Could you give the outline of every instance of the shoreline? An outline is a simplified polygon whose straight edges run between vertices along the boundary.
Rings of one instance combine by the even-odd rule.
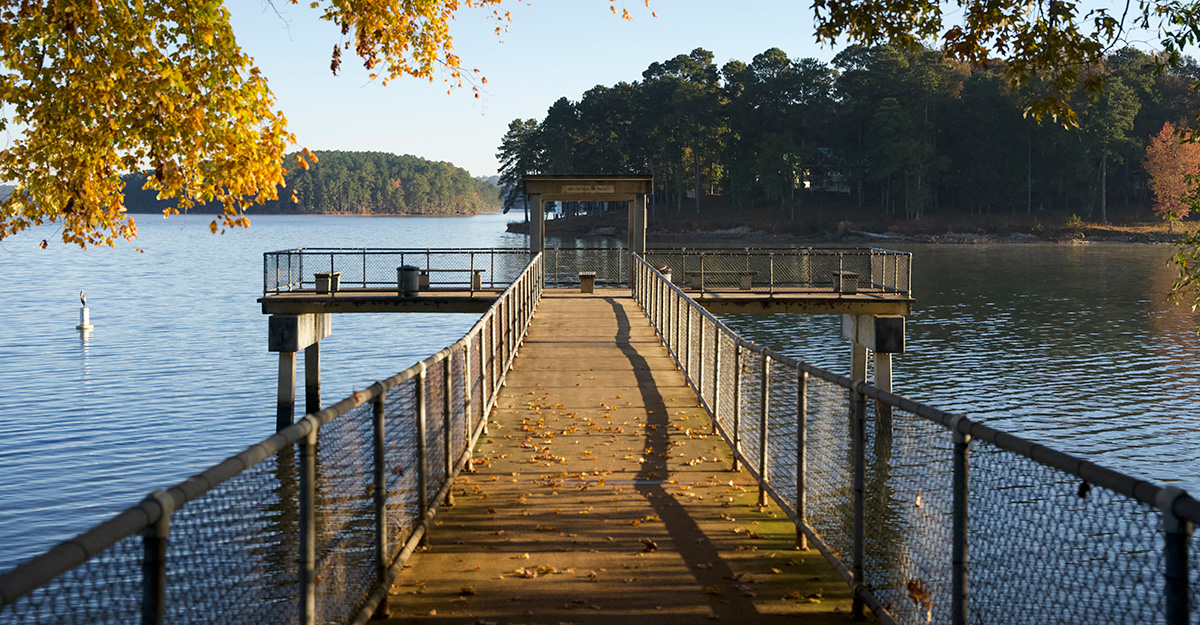
[[[931,245],[1050,244],[1085,245],[1095,243],[1174,244],[1181,236],[1175,233],[1141,232],[1110,225],[1103,230],[1107,234],[1085,233],[1077,235],[1059,232],[1048,232],[1041,235],[1028,232],[1012,232],[1005,234],[983,232],[979,233],[954,232],[951,228],[940,234],[928,233],[905,235],[876,233],[865,230],[832,231],[816,234],[773,233],[746,226],[731,228],[673,230],[652,227],[647,233],[647,240],[662,242],[709,240],[744,240],[749,238],[788,244],[828,243],[913,244]],[[584,222],[589,218],[578,218],[570,220],[550,220],[546,222],[546,236],[589,238],[623,238],[625,228],[574,223],[567,228],[557,222]],[[528,224],[521,222],[509,222],[507,232],[528,235]]]

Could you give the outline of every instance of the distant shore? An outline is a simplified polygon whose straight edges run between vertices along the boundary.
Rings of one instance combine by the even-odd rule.
[[[1142,221],[1103,224],[1065,218],[1055,214],[983,216],[942,218],[933,215],[920,221],[887,219],[863,219],[859,222],[813,215],[797,220],[781,219],[763,211],[747,211],[742,215],[699,215],[660,210],[660,216],[649,220],[648,239],[662,242],[694,241],[701,239],[759,240],[764,244],[853,243],[879,245],[896,244],[1018,244],[1041,243],[1082,244],[1097,242],[1130,243],[1173,243],[1180,237],[1178,224],[1172,230],[1164,221]],[[614,211],[605,214],[546,220],[546,235],[562,237],[623,237],[626,229],[626,212]],[[508,232],[528,234],[529,229],[521,213],[511,212],[512,221],[507,226]],[[1195,227],[1196,221],[1187,221],[1184,226]]]

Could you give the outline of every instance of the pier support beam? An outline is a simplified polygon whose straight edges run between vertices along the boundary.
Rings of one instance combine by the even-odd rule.
[[[541,194],[532,193],[527,196],[531,207],[530,216],[530,234],[529,247],[531,260],[544,250],[545,240],[545,215],[544,204]]]
[[[905,339],[905,317],[897,315],[854,315],[844,314],[842,318],[842,329],[843,337],[851,341],[855,347],[855,360],[859,357],[858,347],[864,347],[861,365],[862,369],[861,378],[856,367],[858,362],[852,363],[853,378],[865,380],[866,363],[865,350],[870,350],[875,357],[874,387],[892,392],[892,353],[904,353]],[[892,407],[881,403],[876,404],[876,413],[881,429],[886,432],[890,432],[892,417]]]
[[[310,413],[320,409],[320,386],[319,341],[331,333],[331,314],[303,314],[299,315],[272,315],[268,320],[268,350],[279,354],[277,409],[277,432],[293,424],[296,384],[296,356],[301,349],[305,351],[306,409]]]
[[[320,345],[318,341],[304,348],[305,358],[305,413],[311,413],[318,412],[321,408],[320,369]]]
[[[632,286],[634,281],[634,258],[638,255],[644,254],[646,246],[647,206],[647,199],[645,194],[638,194],[628,202],[629,209],[628,222],[628,240],[627,245],[630,255],[626,277],[628,284]]]

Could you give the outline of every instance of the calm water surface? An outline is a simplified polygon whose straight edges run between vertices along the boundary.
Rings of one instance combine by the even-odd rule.
[[[176,483],[272,433],[277,356],[266,351],[266,320],[255,301],[262,293],[262,252],[297,247],[524,247],[526,238],[503,233],[510,216],[490,215],[472,218],[256,217],[251,230],[209,237],[204,217],[143,218],[139,254],[128,247],[82,251],[58,245],[38,251],[36,242],[55,235],[49,228],[17,237],[0,245],[0,263],[9,270],[0,284],[0,571],[138,501],[147,491]],[[895,389],[916,399],[969,414],[1128,472],[1200,491],[1199,343],[1190,329],[1200,318],[1161,301],[1172,274],[1164,264],[1169,247],[1135,245],[1091,246],[915,246],[914,289],[919,302],[908,326],[908,353],[895,357]],[[332,336],[322,341],[323,395],[328,403],[402,369],[458,339],[476,321],[472,315],[338,315]],[[841,341],[836,317],[741,315],[726,319],[748,338],[841,372],[848,369],[848,347]],[[77,330],[79,289],[87,290],[95,330],[84,338]]]
[[[1171,247],[1158,245],[1104,244],[1078,245],[1016,244],[1012,245],[916,246],[902,249],[914,252],[913,290],[918,302],[907,322],[907,352],[893,357],[895,392],[947,410],[960,412],[1005,430],[1134,475],[1200,492],[1200,342],[1195,333],[1200,316],[1163,300],[1175,271],[1166,265]],[[840,321],[832,316],[728,315],[725,322],[747,338],[848,376],[850,347],[840,339]]]
[[[0,248],[0,265],[8,269],[0,283],[0,571],[139,501],[151,489],[172,485],[272,434],[278,356],[266,350],[267,321],[255,300],[262,295],[262,252],[297,247],[525,247],[526,239],[503,232],[509,216],[486,215],[473,218],[254,217],[251,230],[210,236],[206,217],[139,218],[141,255],[131,248],[81,250],[54,243],[42,251],[36,245],[43,237],[55,241],[56,231],[44,228],[6,241]],[[399,371],[459,339],[477,320],[474,315],[336,315],[333,334],[322,342],[323,398],[327,404]],[[83,337],[77,330],[80,289],[86,290],[94,331]]]

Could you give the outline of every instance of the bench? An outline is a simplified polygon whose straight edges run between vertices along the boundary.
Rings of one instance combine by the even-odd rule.
[[[421,269],[419,279],[419,290],[429,290],[430,286],[430,273],[468,273],[472,274],[470,278],[470,290],[473,292],[481,290],[482,286],[482,273],[486,271],[485,269]]]
[[[856,294],[859,277],[859,273],[848,271],[836,271],[832,273],[833,292],[843,294]]]
[[[690,271],[684,272],[690,281],[692,290],[704,291],[704,284],[706,279],[712,277],[730,277],[734,276],[738,277],[738,283],[741,290],[751,290],[752,279],[757,273],[751,270],[705,270],[701,271]]]
[[[594,289],[596,273],[591,271],[587,272],[579,272],[580,288],[581,293],[593,293]]]

